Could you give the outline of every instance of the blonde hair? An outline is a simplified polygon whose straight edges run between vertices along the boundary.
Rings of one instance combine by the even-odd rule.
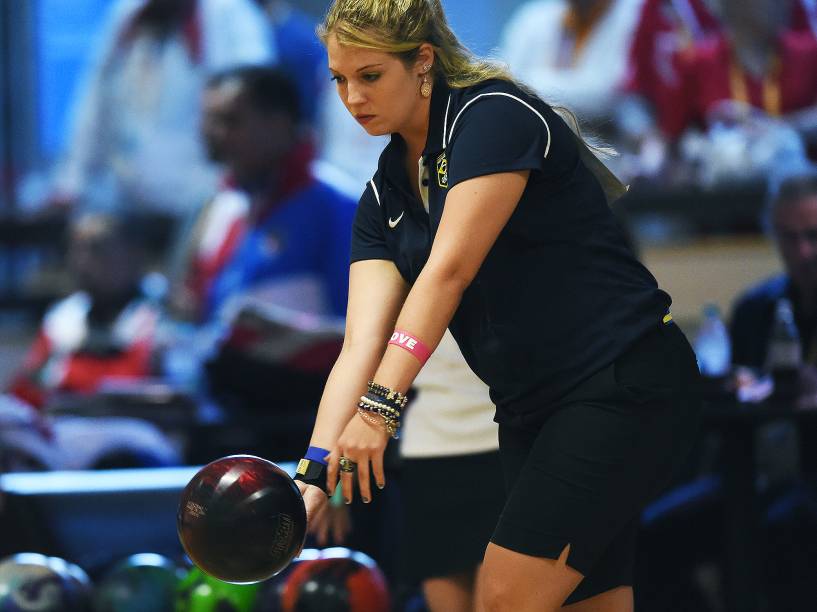
[[[436,60],[433,68],[434,74],[445,79],[448,85],[453,88],[467,87],[489,79],[513,80],[509,72],[498,63],[478,58],[458,40],[448,24],[440,0],[334,0],[325,17],[323,24],[318,27],[318,35],[324,43],[330,33],[336,35],[339,43],[391,53],[397,56],[409,65],[415,60],[421,44],[428,43],[434,48]]]
[[[450,88],[464,88],[492,79],[512,82],[529,93],[536,95],[529,87],[515,79],[506,67],[500,63],[478,57],[460,42],[449,25],[440,0],[333,0],[322,23],[317,29],[317,34],[325,45],[330,34],[335,35],[340,44],[395,54],[409,67],[414,62],[423,43],[431,44],[435,52],[435,60],[432,70],[433,74],[444,79]],[[573,112],[563,106],[551,105],[573,131],[601,158],[616,154],[614,150],[582,136],[578,120]]]

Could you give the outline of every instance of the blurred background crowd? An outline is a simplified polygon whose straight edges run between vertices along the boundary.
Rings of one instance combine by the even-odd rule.
[[[325,53],[314,32],[326,1],[234,0],[0,0],[0,408],[0,471],[8,473],[193,466],[233,452],[250,452],[278,461],[295,461],[305,450],[322,386],[342,342],[351,225],[358,198],[387,139],[368,137],[343,108],[330,82]],[[673,316],[694,342],[712,410],[689,466],[673,488],[644,514],[639,610],[811,610],[817,561],[817,465],[808,414],[817,409],[817,13],[814,0],[444,0],[453,27],[475,52],[499,60],[549,102],[573,109],[588,132],[618,151],[607,163],[630,188],[614,208],[636,252],[674,298]],[[39,548],[60,554],[60,535],[50,537],[8,497],[2,508],[0,554]],[[351,542],[381,564],[398,601],[412,602],[412,590],[393,563],[394,541],[372,529]],[[751,500],[751,532],[723,535],[731,507]],[[80,559],[92,575],[116,560],[96,552]],[[359,521],[385,521],[375,508],[358,508]],[[753,590],[751,608],[736,603],[734,592]],[[760,559],[750,567],[735,560],[744,549]],[[735,452],[734,433],[739,429],[747,442]],[[749,477],[749,493],[731,486]],[[392,454],[392,470],[399,476],[399,455]],[[394,509],[399,502],[386,498],[379,506]]]

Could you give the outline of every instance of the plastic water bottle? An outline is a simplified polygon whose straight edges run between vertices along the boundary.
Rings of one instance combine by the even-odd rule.
[[[781,298],[776,302],[775,315],[770,333],[765,364],[765,369],[772,374],[776,394],[790,394],[796,392],[796,386],[802,361],[802,350],[800,336],[794,318],[791,302],[786,298]]]
[[[703,307],[703,320],[695,337],[693,345],[697,358],[700,371],[703,376],[714,378],[726,376],[729,372],[731,367],[731,347],[729,334],[717,305],[709,303]]]

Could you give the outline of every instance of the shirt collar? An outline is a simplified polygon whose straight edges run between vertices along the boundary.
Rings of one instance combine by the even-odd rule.
[[[446,135],[446,116],[449,111],[449,100],[452,91],[443,78],[437,78],[432,89],[429,118],[429,125],[426,143],[422,153],[423,157],[428,157],[445,148],[443,140]],[[400,189],[407,195],[411,195],[412,193],[403,163],[406,151],[406,143],[398,133],[392,133],[390,142],[382,159],[382,168],[390,184]],[[414,196],[410,196],[411,201],[415,200]]]
[[[447,139],[446,126],[449,110],[449,104],[451,89],[443,78],[437,78],[434,83],[431,96],[429,120],[426,143],[422,153],[423,157],[444,149],[446,144],[443,139]],[[394,153],[390,157],[397,156],[405,151],[405,143],[399,133],[392,133],[389,148]]]

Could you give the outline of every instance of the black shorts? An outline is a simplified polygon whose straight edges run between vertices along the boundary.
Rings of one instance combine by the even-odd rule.
[[[412,585],[428,578],[448,576],[472,571],[483,561],[484,553],[505,501],[505,493],[499,452],[491,452],[446,457],[402,459],[400,486],[404,504],[401,555],[403,576]]]
[[[566,602],[577,602],[619,586],[632,585],[636,535],[641,508],[668,483],[674,471],[680,466],[697,436],[701,409],[699,377],[695,356],[682,332],[673,322],[649,331],[610,365],[589,378],[561,400],[542,425],[523,428],[499,427],[500,451],[509,496],[491,540],[498,545],[528,555],[557,559],[567,544],[571,544],[567,563],[586,577]]]

